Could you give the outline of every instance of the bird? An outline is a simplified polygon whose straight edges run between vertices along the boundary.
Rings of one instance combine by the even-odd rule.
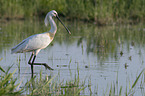
[[[33,78],[33,66],[36,65],[41,65],[45,66],[46,69],[52,70],[54,70],[45,63],[34,63],[35,60],[37,55],[40,51],[42,49],[46,48],[52,41],[53,40],[57,30],[57,27],[55,22],[52,17],[56,17],[61,23],[65,28],[70,35],[72,33],[69,30],[63,23],[59,17],[57,12],[55,10],[51,10],[53,11],[48,12],[44,20],[45,25],[47,26],[49,24],[51,25],[51,29],[47,32],[42,33],[33,35],[25,39],[17,45],[12,48],[11,51],[12,55],[14,53],[21,53],[28,52],[32,52],[32,53],[28,62],[29,65],[31,65],[31,70],[32,76]]]

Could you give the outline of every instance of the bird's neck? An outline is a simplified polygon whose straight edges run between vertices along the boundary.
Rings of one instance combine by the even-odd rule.
[[[57,29],[56,23],[54,21],[51,16],[49,16],[49,20],[51,27],[50,31],[48,31],[54,34],[56,33]]]

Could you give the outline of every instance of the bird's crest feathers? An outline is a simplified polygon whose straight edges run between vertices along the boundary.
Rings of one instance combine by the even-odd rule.
[[[49,22],[48,17],[49,16],[56,16],[57,14],[58,13],[54,10],[53,10],[49,12],[48,12],[46,16],[44,21],[45,25],[46,26],[47,26]]]

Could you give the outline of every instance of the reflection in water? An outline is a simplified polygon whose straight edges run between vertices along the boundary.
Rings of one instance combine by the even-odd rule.
[[[75,75],[79,75],[79,80],[85,80],[85,85],[91,85],[91,88],[94,95],[97,92],[99,96],[100,96],[104,93],[103,90],[106,90],[108,86],[110,87],[111,83],[118,81],[117,85],[119,90],[120,86],[123,86],[122,92],[126,92],[126,85],[129,86],[129,82],[133,82],[136,78],[137,74],[144,68],[144,47],[145,41],[144,32],[144,28],[142,24],[136,25],[107,26],[103,27],[99,27],[95,25],[82,22],[73,22],[65,22],[66,26],[68,26],[71,31],[71,37],[64,31],[66,31],[61,24],[57,22],[58,30],[55,37],[53,42],[45,49],[40,52],[36,61],[41,62],[46,62],[56,70],[52,71],[46,70],[44,67],[35,67],[34,71],[36,76],[41,70],[45,70],[43,74],[45,75],[49,75],[53,77],[54,75],[58,74],[57,78],[58,82],[64,81],[65,82],[74,79]],[[13,70],[19,68],[18,72],[21,79],[23,76],[24,82],[31,77],[30,67],[27,63],[30,53],[22,54],[13,54],[15,55],[10,54],[10,49],[15,45],[22,41],[24,39],[31,35],[44,32],[49,30],[49,28],[44,26],[44,23],[37,20],[31,21],[13,21],[2,23],[0,25],[0,32],[1,36],[0,41],[0,62],[1,66],[5,69],[13,64]],[[87,88],[86,89],[84,94],[89,95],[91,89]],[[139,91],[135,94],[141,94],[141,90],[137,89]],[[17,72],[15,75],[18,76]]]

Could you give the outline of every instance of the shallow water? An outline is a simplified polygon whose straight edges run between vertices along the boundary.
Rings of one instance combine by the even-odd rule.
[[[145,66],[144,62],[145,44],[144,34],[145,32],[145,28],[143,24],[133,25],[108,26],[103,27],[99,27],[94,24],[87,23],[74,21],[75,22],[64,22],[67,27],[69,28],[72,34],[70,36],[67,32],[59,22],[57,22],[58,30],[54,39],[52,43],[45,49],[40,51],[36,59],[36,62],[45,62],[54,69],[53,71],[47,70],[42,66],[34,66],[34,75],[39,76],[40,71],[42,70],[43,76],[47,75],[49,76],[53,76],[57,75],[55,79],[59,82],[64,82],[74,80],[75,76],[80,79],[80,85],[84,80],[86,86],[91,85],[91,87],[87,87],[81,94],[88,95],[92,92],[92,94],[100,96],[104,95],[107,92],[108,95],[111,85],[115,84],[116,88],[120,89],[122,85],[122,94],[125,94],[126,87],[132,85],[138,75],[142,70]],[[31,78],[31,72],[30,67],[27,63],[31,54],[29,53],[11,54],[11,48],[19,43],[24,39],[31,35],[48,31],[51,27],[45,27],[43,21],[35,20],[29,20],[27,21],[17,21],[1,22],[0,27],[0,32],[1,36],[0,41],[0,66],[6,70],[9,66],[13,66],[10,71],[12,72],[17,69],[15,76],[20,78],[24,83]],[[134,95],[143,96],[145,92],[141,87],[140,82],[144,79],[140,79],[135,89]],[[120,93],[116,90],[116,94]]]

